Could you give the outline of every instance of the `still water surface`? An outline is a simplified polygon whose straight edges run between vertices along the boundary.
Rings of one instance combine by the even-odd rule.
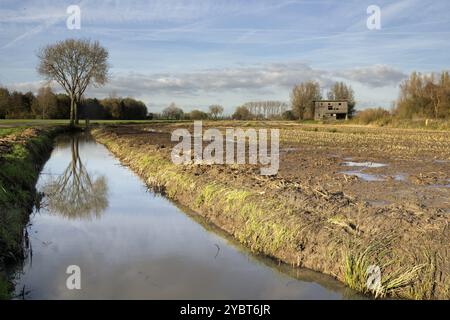
[[[60,137],[40,176],[37,189],[45,194],[40,208],[35,208],[27,231],[30,245],[29,256],[16,278],[16,293],[19,298],[34,299],[345,299],[358,297],[340,284],[326,276],[311,271],[292,268],[252,254],[220,231],[209,225],[201,218],[167,199],[148,190],[139,178],[115,159],[106,148],[84,135]],[[69,265],[78,265],[81,270],[81,290],[68,290],[66,286],[67,277],[66,270]]]

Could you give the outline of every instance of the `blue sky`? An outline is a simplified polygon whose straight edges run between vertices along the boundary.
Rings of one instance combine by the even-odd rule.
[[[450,1],[411,0],[389,1],[318,0],[240,1],[235,0],[219,1],[208,0],[174,1],[167,0],[147,1],[22,1],[0,0],[0,84],[12,89],[36,91],[43,82],[35,70],[37,64],[36,51],[42,46],[66,38],[88,38],[100,41],[110,52],[111,81],[102,88],[91,88],[87,95],[103,97],[113,93],[123,96],[132,96],[143,100],[151,111],[159,111],[171,102],[188,109],[196,108],[205,109],[212,103],[223,104],[228,112],[246,101],[259,100],[288,100],[293,85],[305,80],[318,80],[324,91],[335,81],[342,80],[352,85],[356,94],[358,109],[373,106],[389,107],[398,94],[398,85],[411,71],[432,72],[450,69]],[[81,7],[81,30],[70,30],[66,27],[67,7],[74,4]],[[381,30],[369,30],[366,25],[368,15],[366,11],[369,5],[378,5],[381,9]]]

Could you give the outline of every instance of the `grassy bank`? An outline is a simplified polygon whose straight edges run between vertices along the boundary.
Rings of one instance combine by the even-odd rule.
[[[5,274],[5,266],[18,262],[24,258],[24,248],[23,244],[24,238],[23,231],[28,221],[30,211],[36,199],[35,184],[42,166],[49,154],[52,147],[52,139],[58,133],[64,131],[65,127],[50,127],[45,129],[25,128],[0,129],[0,298],[8,298],[11,287]]]
[[[121,127],[95,129],[92,134],[125,164],[142,177],[148,186],[189,207],[208,219],[257,253],[267,255],[294,266],[304,267],[328,274],[345,283],[350,287],[361,292],[382,297],[390,296],[419,299],[444,299],[450,297],[450,289],[448,271],[448,242],[446,218],[440,215],[429,217],[427,213],[416,214],[401,206],[393,206],[382,210],[370,207],[340,192],[334,192],[306,181],[292,181],[275,177],[261,177],[254,168],[242,166],[176,166],[170,160],[170,141],[162,139],[164,133],[157,130],[154,134],[141,128],[134,130]],[[383,275],[380,288],[370,290],[366,284],[370,265],[379,265]]]

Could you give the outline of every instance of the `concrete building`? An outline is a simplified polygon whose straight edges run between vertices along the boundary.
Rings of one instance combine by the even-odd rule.
[[[315,106],[314,111],[314,120],[333,120],[348,119],[348,101],[344,100],[319,100],[314,102]]]

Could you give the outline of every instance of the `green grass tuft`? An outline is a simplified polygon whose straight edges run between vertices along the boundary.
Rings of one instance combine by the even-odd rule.
[[[392,267],[396,262],[395,258],[388,255],[390,252],[390,243],[395,239],[392,237],[388,237],[383,239],[372,241],[366,248],[362,249],[357,246],[352,246],[345,255],[344,282],[351,288],[360,292],[368,294],[372,294],[377,298],[382,298],[388,296],[400,296],[406,287],[410,286],[418,277],[419,271],[423,269],[425,265],[419,265],[406,268],[396,267]],[[368,272],[370,266],[379,266],[381,273],[380,285],[371,288],[366,284],[369,276]]]

